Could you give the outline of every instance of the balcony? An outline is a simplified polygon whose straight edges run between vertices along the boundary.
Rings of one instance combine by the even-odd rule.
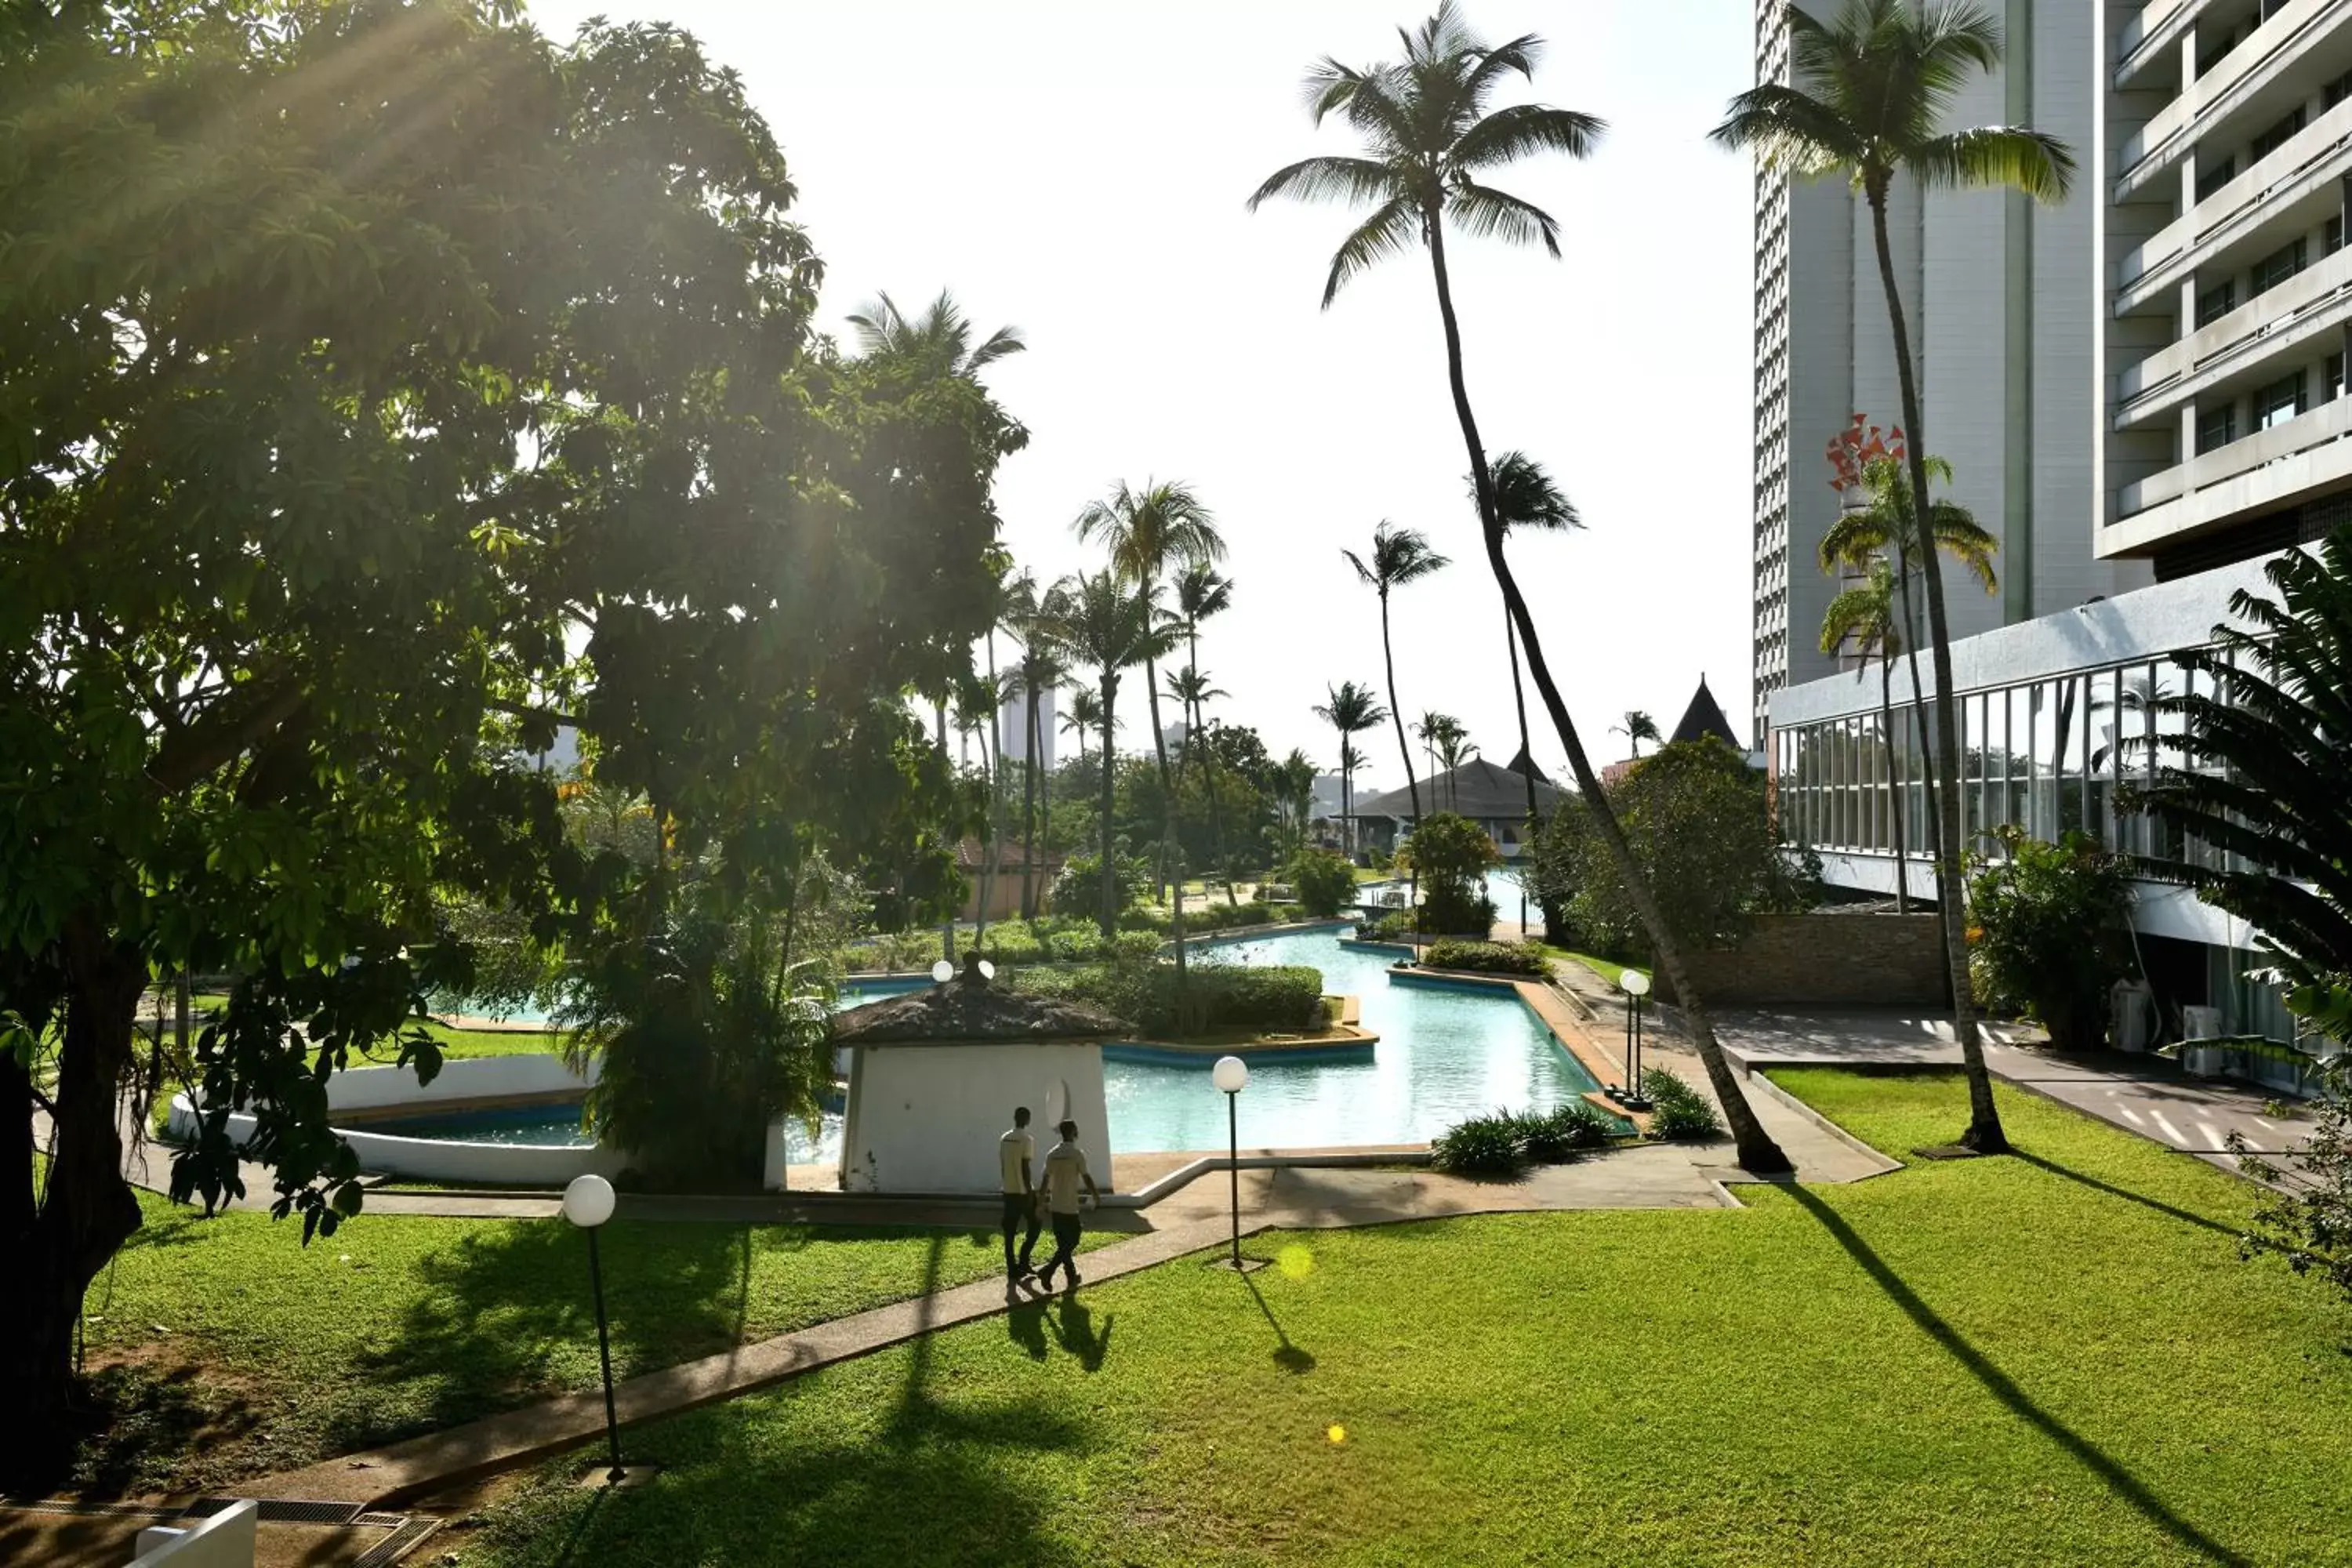
[[[2224,381],[2248,378],[2275,356],[2352,318],[2352,247],[2333,254],[2210,324],[2124,371],[2118,380],[2116,428],[2127,430],[2168,413]]]
[[[2221,119],[2246,106],[2314,42],[2352,16],[2352,0],[2291,0],[2242,43],[2150,119],[2120,150],[2113,199],[2125,203],[2170,168],[2204,132],[2210,132]]]
[[[2306,492],[2340,485],[2352,472],[2352,397],[2339,397],[2305,414],[2154,475],[2117,492],[2117,518],[2101,531],[2096,552],[2103,557],[2146,549],[2161,541],[2203,530],[2241,516],[2272,510]]]
[[[2127,24],[2118,41],[2115,81],[2118,89],[2127,89],[2137,75],[2160,61],[2173,50],[2208,5],[2208,0],[2149,0],[2133,21]]]
[[[2199,269],[2213,264],[2241,246],[2250,253],[2258,247],[2252,243],[2271,220],[2325,190],[2329,208],[2338,202],[2334,183],[2352,166],[2352,99],[2326,113],[2121,259],[2115,312],[2119,318],[2160,300]]]

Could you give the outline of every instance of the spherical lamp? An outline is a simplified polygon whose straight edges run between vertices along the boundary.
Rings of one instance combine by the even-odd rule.
[[[565,1189],[562,1202],[562,1216],[578,1227],[593,1229],[604,1224],[613,1216],[616,1205],[616,1194],[606,1177],[591,1173],[575,1177]]]
[[[1230,1094],[1237,1093],[1246,1087],[1249,1078],[1249,1070],[1246,1063],[1237,1056],[1229,1055],[1220,1058],[1214,1064],[1213,1069],[1213,1082],[1219,1091]]]

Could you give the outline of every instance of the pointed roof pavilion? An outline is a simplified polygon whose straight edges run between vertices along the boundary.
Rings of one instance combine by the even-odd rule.
[[[1710,736],[1718,739],[1737,752],[1744,749],[1702,674],[1698,687],[1682,718],[1669,737],[1671,742],[1684,742]]]

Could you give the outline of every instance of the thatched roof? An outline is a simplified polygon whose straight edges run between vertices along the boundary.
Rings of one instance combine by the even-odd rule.
[[[835,1043],[858,1045],[1112,1039],[1132,1033],[1130,1025],[1099,1009],[1084,1004],[1024,994],[992,986],[978,971],[976,955],[970,955],[962,974],[949,982],[842,1011],[834,1016],[832,1037]]]

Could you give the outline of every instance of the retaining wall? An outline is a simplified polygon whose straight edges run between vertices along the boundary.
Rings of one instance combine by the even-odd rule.
[[[1737,949],[1686,953],[1693,981],[1710,1005],[1948,1007],[1949,993],[1939,916],[1930,914],[1819,912],[1756,917],[1747,939]],[[1662,970],[1654,977],[1660,1000],[1674,1003],[1672,985]]]

